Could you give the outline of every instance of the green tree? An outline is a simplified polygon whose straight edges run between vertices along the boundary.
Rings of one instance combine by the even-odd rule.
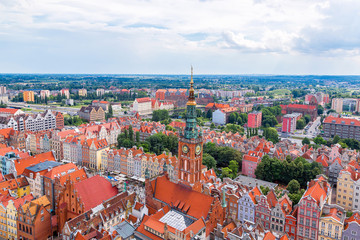
[[[167,110],[163,109],[164,110],[157,110],[153,111],[152,117],[152,121],[161,121],[169,118],[169,112]]]
[[[287,189],[291,194],[296,193],[300,190],[300,185],[298,181],[294,179],[290,181],[287,187]]]
[[[136,142],[139,143],[140,143],[140,133],[138,130],[136,133]]]
[[[231,170],[233,174],[233,178],[234,178],[236,177],[238,172],[239,166],[238,162],[234,160],[231,160],[229,163],[229,167]]]
[[[113,109],[111,103],[109,106],[108,112],[110,117],[113,117]]]
[[[319,145],[324,144],[326,144],[326,140],[325,140],[320,136],[318,136],[313,139],[314,143]]]
[[[305,129],[303,128],[307,125],[306,124],[303,118],[302,118],[296,121],[296,129]]]
[[[206,153],[205,154],[204,152],[203,157],[202,163],[207,166],[208,169],[212,169],[216,167],[216,161],[210,154]]]
[[[215,129],[216,127],[214,123],[212,123],[211,122],[210,129]]]
[[[228,122],[232,124],[236,122],[237,121],[237,117],[235,113],[236,112],[234,112],[230,114],[228,118]]]
[[[238,125],[229,123],[230,124],[226,124],[224,130],[224,131],[228,133],[229,132],[231,131],[233,133],[238,133],[243,134],[244,132],[244,131],[243,127],[242,127]]]
[[[302,140],[302,144],[305,145],[310,144],[310,140],[306,137]]]
[[[206,118],[211,119],[212,119],[212,111],[210,108],[206,113]]]
[[[307,125],[311,120],[311,116],[307,114],[304,116],[305,122]]]
[[[223,169],[222,167],[222,172],[221,177],[223,178],[227,178],[225,177],[231,178],[233,174],[231,169],[228,167],[224,167]]]
[[[341,139],[338,135],[335,135],[332,142],[333,144],[337,144]]]
[[[320,105],[318,105],[317,111],[318,115],[322,115],[324,112],[324,108]]]
[[[129,135],[129,139],[130,141],[134,141],[134,133],[133,129],[131,125],[129,125],[129,130],[128,131]]]
[[[267,195],[270,190],[270,188],[266,186],[267,187],[265,187],[261,185],[260,186],[260,190],[262,191],[263,195]]]
[[[264,134],[265,138],[269,141],[272,141],[274,144],[278,142],[279,142],[279,137],[277,132],[275,128],[267,128],[264,130]]]

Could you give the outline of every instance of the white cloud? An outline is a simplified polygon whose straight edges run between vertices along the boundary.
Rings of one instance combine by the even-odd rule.
[[[227,58],[251,54],[260,58],[265,54],[274,53],[289,57],[308,56],[322,56],[329,57],[354,56],[359,53],[360,39],[360,31],[358,27],[360,22],[360,5],[357,0],[290,0],[216,0],[206,1],[184,0],[169,1],[159,0],[42,0],[0,0],[0,51],[4,48],[16,43],[34,50],[44,52],[44,56],[57,56],[57,49],[65,49],[67,54],[71,54],[84,46],[88,47],[88,55],[85,50],[81,53],[84,60],[91,55],[99,55],[98,48],[109,51],[109,60],[126,52],[128,59],[153,59],[166,61],[170,58],[180,57],[184,61],[190,60],[198,55],[215,56],[225,62]],[[93,38],[85,45],[81,43],[89,37]],[[124,59],[120,59],[122,64],[132,64]],[[51,51],[53,48],[53,55],[46,54]]]

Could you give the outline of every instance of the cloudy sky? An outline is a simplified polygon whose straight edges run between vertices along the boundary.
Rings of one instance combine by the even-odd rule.
[[[116,73],[187,74],[192,63],[195,73],[204,74],[360,74],[360,0],[355,0],[0,0],[0,73]]]

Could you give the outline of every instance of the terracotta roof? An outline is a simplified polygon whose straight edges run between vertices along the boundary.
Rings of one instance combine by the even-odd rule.
[[[327,214],[323,217],[330,217],[337,221],[341,223],[341,220],[338,214],[338,209],[336,208],[331,208],[328,214]]]
[[[19,109],[7,108],[0,108],[0,112],[2,113],[15,114],[18,110],[19,112]]]
[[[329,157],[328,157],[324,154],[322,154],[318,156],[316,160],[316,162],[320,163],[320,165],[321,163],[323,167],[327,167],[329,166],[328,161],[329,161]]]
[[[331,116],[329,116],[325,118],[324,123],[336,124],[345,125],[356,126],[360,126],[360,121],[355,119],[343,118],[339,118]]]
[[[278,202],[277,198],[273,190],[270,190],[266,197],[267,197],[267,201],[270,207],[270,208],[274,208]]]
[[[308,109],[315,110],[316,108],[317,107],[312,105],[296,104],[290,104],[288,105],[281,105],[282,108],[291,108],[304,109]]]
[[[236,227],[235,223],[233,222],[231,222],[231,223],[224,227],[224,228],[220,231],[224,233],[224,237],[227,238],[228,232],[232,232]]]
[[[152,181],[151,182],[155,198],[160,200],[173,206],[176,202],[180,202],[174,207],[177,207],[181,205],[185,206],[185,205],[189,206],[187,214],[194,217],[198,219],[202,217],[206,218],[210,210],[213,199],[212,197],[198,192],[193,190],[188,187],[181,184],[177,184],[170,181],[165,176],[161,176]]]
[[[92,177],[79,182],[75,183],[75,188],[78,193],[78,195],[84,204],[85,206],[85,211],[86,211],[98,205],[104,201],[118,194],[117,188],[112,186],[110,182],[104,178],[98,175]]]
[[[276,240],[276,238],[270,231],[266,233],[263,239],[264,240]]]
[[[288,236],[286,234],[282,236],[279,240],[289,240]]]
[[[21,175],[24,172],[25,168],[29,167],[29,166],[37,164],[41,162],[50,161],[55,161],[55,158],[52,151],[44,153],[43,153],[32,156],[25,158],[15,160],[14,163],[17,174],[17,175]]]
[[[360,213],[358,212],[354,212],[352,216],[349,218],[345,219],[345,222],[348,223],[345,228],[345,229],[349,226],[348,224],[352,222],[356,222],[359,226],[360,224]]]
[[[78,170],[77,166],[75,164],[71,163],[67,163],[53,168],[45,174],[44,173],[44,177],[49,177],[47,178],[53,179],[57,176],[62,176],[71,172]]]
[[[249,195],[255,205],[256,203],[256,196],[260,196],[261,194],[261,190],[257,187],[259,186],[255,186],[249,193]]]
[[[137,201],[134,207],[135,210],[140,211],[141,209],[141,208],[145,205],[138,202]]]
[[[136,230],[138,232],[144,235],[153,240],[163,240],[163,239],[157,236],[146,230],[145,229],[144,224],[147,223],[150,218],[149,216],[145,215],[144,214],[143,220],[140,225]]]
[[[318,203],[316,204],[320,204],[320,202],[321,196],[324,202],[326,196],[327,195],[325,190],[320,186],[319,182],[316,181],[304,194],[304,197],[309,196],[310,196]]]
[[[152,100],[148,97],[143,97],[145,98],[138,98],[135,100],[139,103],[149,102]]]
[[[25,195],[25,196],[21,198],[16,198],[18,199],[14,200],[14,205],[16,209],[20,208],[18,207],[23,205],[27,202],[29,202],[33,200],[34,198],[32,194],[28,194],[30,195]]]

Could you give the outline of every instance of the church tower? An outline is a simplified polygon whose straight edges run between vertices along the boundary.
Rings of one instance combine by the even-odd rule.
[[[186,109],[186,126],[183,132],[180,133],[179,143],[178,150],[178,180],[183,183],[192,186],[200,181],[203,151],[203,139],[202,134],[199,130],[197,126],[196,115],[196,104],[193,85],[193,70],[191,66],[191,78],[190,85],[189,96]]]

